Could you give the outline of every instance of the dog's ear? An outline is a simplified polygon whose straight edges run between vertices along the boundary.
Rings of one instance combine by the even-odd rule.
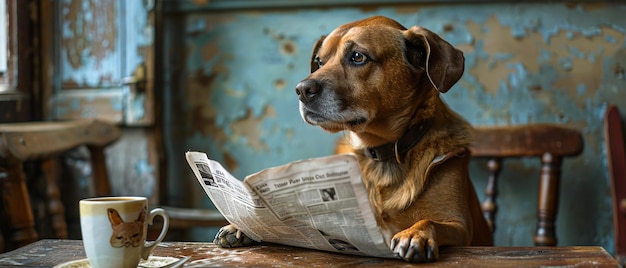
[[[317,56],[318,51],[326,37],[326,35],[324,35],[316,42],[313,48],[310,64],[310,72],[312,73],[319,69],[319,65],[316,58]]]
[[[464,58],[463,53],[434,33],[424,28],[418,26],[414,26],[404,32],[406,47],[407,58],[410,63],[415,66],[424,69],[431,84],[439,91],[443,93],[447,92],[462,76],[464,69]]]

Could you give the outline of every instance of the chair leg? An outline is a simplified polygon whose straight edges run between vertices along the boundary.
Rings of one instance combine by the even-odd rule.
[[[0,166],[0,176],[0,188],[2,191],[2,200],[4,209],[8,219],[9,228],[11,233],[7,242],[16,247],[21,247],[31,243],[37,241],[38,235],[35,229],[35,225],[29,197],[26,184],[25,176],[22,170],[23,166],[21,162]]]
[[[96,196],[110,196],[111,192],[109,179],[108,172],[105,159],[104,148],[99,146],[88,146],[90,153],[92,168],[93,180],[95,188],[95,192]]]
[[[617,106],[610,105],[605,112],[604,130],[605,134],[605,144],[607,152],[607,156],[609,172],[609,176],[611,181],[611,190],[613,205],[614,239],[615,251],[615,257],[623,267],[626,267],[626,173],[626,148],[622,123],[622,119]]]
[[[3,233],[0,232],[0,253],[3,253],[4,251],[5,245]]]
[[[495,224],[495,217],[498,209],[497,204],[497,185],[498,176],[500,172],[502,159],[500,158],[493,158],[488,160],[487,164],[487,168],[489,172],[488,182],[486,187],[484,191],[485,193],[485,199],[482,204],[483,214],[489,226],[492,233],[494,233],[496,227]]]
[[[542,165],[539,186],[537,221],[537,225],[536,234],[534,238],[534,242],[536,246],[555,246],[557,242],[555,231],[555,222],[558,206],[559,192],[561,169],[561,157],[554,157],[549,153],[545,153],[542,157],[541,161]]]
[[[68,237],[66,220],[65,219],[65,209],[63,204],[60,199],[60,193],[58,185],[58,181],[59,167],[57,159],[45,159],[41,165],[46,182],[46,192],[48,200],[48,212],[50,216],[54,233],[56,238],[65,239]]]

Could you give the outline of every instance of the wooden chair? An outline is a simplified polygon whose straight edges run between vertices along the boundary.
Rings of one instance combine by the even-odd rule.
[[[110,182],[105,162],[104,148],[118,139],[121,132],[117,126],[96,120],[85,120],[83,121],[49,122],[15,123],[11,124],[0,124],[0,194],[4,210],[3,219],[8,219],[6,223],[10,233],[7,241],[11,248],[20,247],[33,242],[39,238],[35,225],[30,199],[23,167],[25,161],[40,159],[48,159],[42,162],[42,169],[48,174],[51,169],[49,159],[69,150],[84,144],[90,149],[94,188],[96,196],[111,196]],[[159,206],[166,210],[170,217],[170,230],[198,227],[224,226],[227,222],[218,211],[199,209]],[[64,213],[64,207],[60,199],[60,193],[56,177],[46,174],[48,209],[56,238],[67,238],[67,226]],[[0,252],[4,251],[2,239],[0,239]],[[159,226],[150,229],[160,230]],[[0,222],[1,227],[6,222]]]
[[[473,142],[470,147],[473,158],[486,158],[489,175],[482,207],[483,212],[492,231],[495,231],[495,220],[497,209],[497,185],[502,165],[502,161],[506,158],[535,157],[539,158],[541,166],[541,172],[538,177],[540,181],[538,192],[537,225],[534,240],[535,245],[555,246],[557,242],[555,228],[555,223],[558,205],[561,169],[561,164],[564,157],[575,156],[581,153],[583,149],[583,140],[579,131],[556,125],[544,124],[526,124],[528,125],[485,127],[477,127],[475,133]],[[351,151],[348,144],[341,142],[335,147],[335,153],[346,153]]]
[[[94,176],[96,194],[103,195],[110,192],[107,175],[103,151],[105,147],[119,138],[120,132],[115,126],[105,122],[96,120],[82,120],[80,121],[50,122],[37,122],[0,124],[0,196],[2,196],[3,220],[0,225],[4,225],[9,232],[8,243],[12,248],[24,246],[37,240],[38,236],[36,229],[24,172],[23,168],[26,161],[42,159],[43,170],[50,170],[50,159],[62,153],[84,144],[90,149]],[[48,209],[55,234],[59,238],[66,238],[67,234],[63,203],[60,200],[60,193],[56,179],[52,174],[46,174]],[[4,245],[0,245],[1,252]]]
[[[488,183],[485,190],[486,195],[482,207],[485,216],[492,230],[495,231],[495,218],[498,206],[496,202],[498,177],[504,158],[535,157],[539,158],[541,165],[541,171],[538,177],[539,181],[537,216],[537,225],[533,243],[538,246],[555,246],[557,242],[555,227],[555,223],[558,207],[561,168],[561,164],[564,157],[575,156],[581,153],[583,149],[583,140],[579,131],[556,125],[542,124],[531,124],[526,125],[499,127],[476,127],[475,139],[471,146],[472,157],[481,158],[487,158],[487,167],[489,174]]]
[[[604,120],[605,140],[608,162],[608,167],[611,184],[611,191],[613,203],[614,235],[615,257],[624,268],[626,261],[626,147],[624,141],[624,135],[621,116],[616,106],[611,105],[606,109]]]

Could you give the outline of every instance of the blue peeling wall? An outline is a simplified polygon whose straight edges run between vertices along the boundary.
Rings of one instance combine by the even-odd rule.
[[[466,53],[466,71],[461,81],[442,98],[474,125],[510,125],[540,122],[560,123],[582,130],[586,148],[581,156],[565,159],[563,167],[557,233],[559,245],[600,245],[613,252],[612,208],[603,137],[603,112],[609,102],[622,107],[626,104],[626,81],[624,75],[626,64],[626,4],[488,4],[419,5],[312,8],[288,8],[272,10],[236,10],[215,12],[201,7],[164,14],[164,120],[170,182],[169,199],[187,206],[212,206],[199,188],[182,157],[186,150],[203,150],[213,158],[223,163],[239,178],[264,168],[300,159],[331,154],[335,143],[342,135],[330,135],[317,128],[308,126],[299,117],[294,86],[308,74],[311,47],[318,38],[341,24],[373,15],[384,15],[395,19],[406,26],[421,25],[438,33]],[[496,245],[532,245],[536,216],[536,193],[540,166],[537,159],[506,160],[499,187],[500,203],[496,234]],[[475,160],[471,166],[473,179],[481,197],[486,182],[485,161]],[[207,235],[198,239],[211,240],[211,233]]]

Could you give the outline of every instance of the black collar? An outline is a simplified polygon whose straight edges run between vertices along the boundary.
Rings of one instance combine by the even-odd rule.
[[[374,147],[366,148],[363,149],[365,156],[374,160],[381,161],[386,160],[390,158],[395,157],[398,162],[400,161],[399,155],[405,153],[419,142],[430,128],[432,124],[432,120],[428,120],[422,124],[417,124],[410,127],[404,135],[400,139],[395,142],[393,142]]]

